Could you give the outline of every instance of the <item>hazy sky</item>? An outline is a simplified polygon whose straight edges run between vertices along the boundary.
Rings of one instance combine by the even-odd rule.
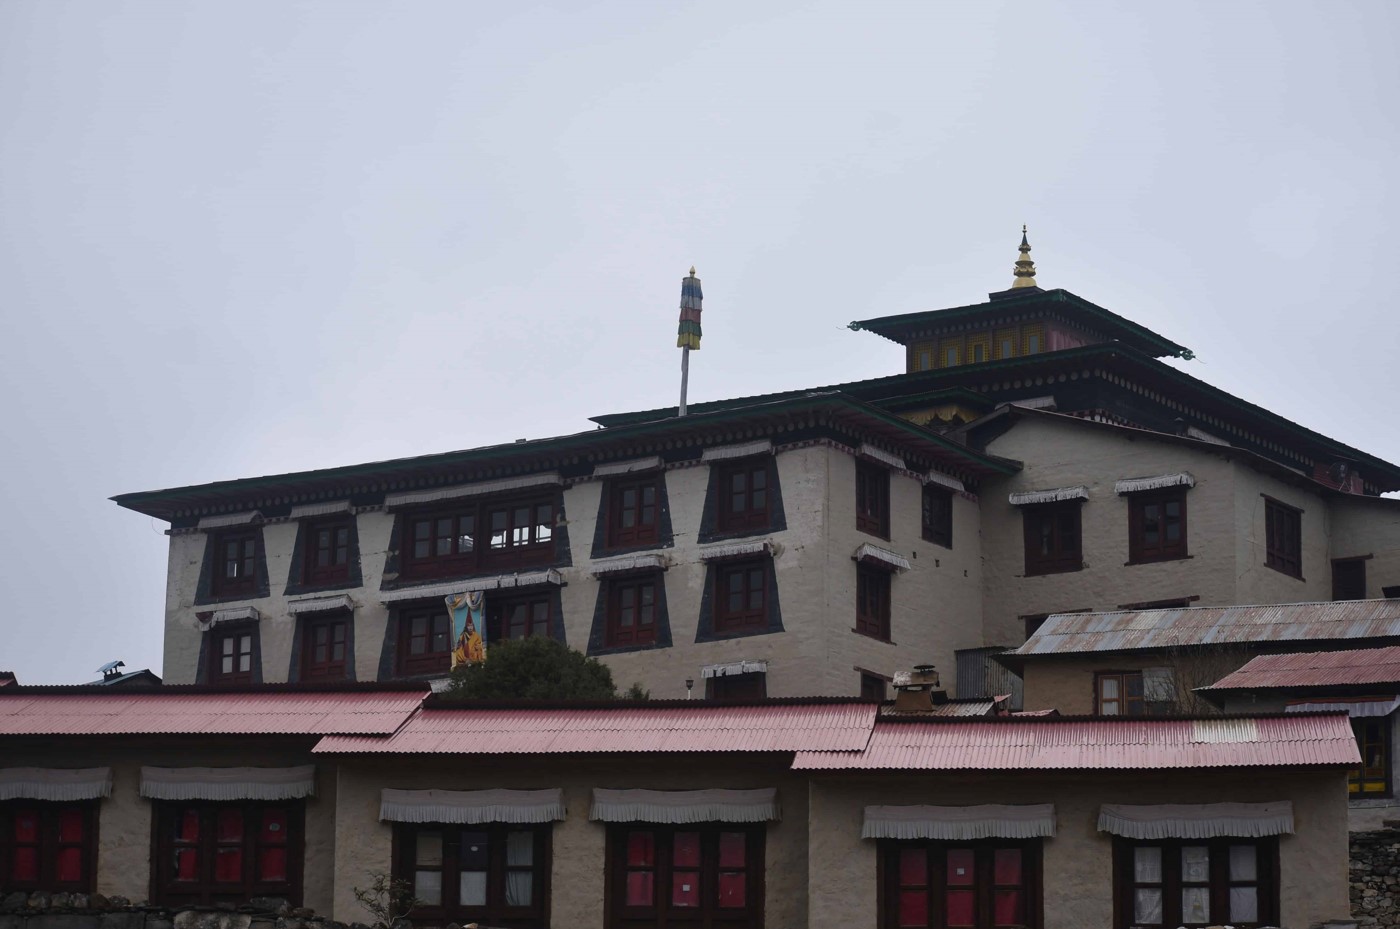
[[[1065,287],[1196,350],[1182,370],[1376,455],[1400,461],[1395,415],[1400,142],[1400,3],[1308,2],[627,3],[83,2],[0,0],[0,380],[5,396],[0,666],[30,683],[83,682],[107,659],[160,670],[166,551],[165,526],[107,502],[113,494],[454,449],[584,430],[589,415],[675,403],[679,358],[674,343],[680,277],[695,263],[705,286],[704,347],[691,364],[694,401],[897,373],[900,348],[843,326],[852,319],[971,303],[1009,285],[1021,223],[1028,223],[1042,287]]]

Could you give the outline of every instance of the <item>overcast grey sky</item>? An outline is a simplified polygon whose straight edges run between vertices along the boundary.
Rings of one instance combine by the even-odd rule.
[[[1066,287],[1196,350],[1185,371],[1371,453],[1400,461],[1394,414],[1400,94],[1400,4],[1389,2],[642,3],[83,2],[0,0],[0,382],[5,394],[0,666],[30,683],[79,682],[109,658],[159,670],[166,557],[164,526],[107,502],[116,493],[395,457],[578,431],[590,415],[675,402],[678,281],[693,262],[705,284],[704,349],[692,360],[691,397],[697,401],[895,373],[903,362],[894,344],[843,328],[851,319],[967,304],[1008,285],[1021,223],[1028,223],[1042,287]]]

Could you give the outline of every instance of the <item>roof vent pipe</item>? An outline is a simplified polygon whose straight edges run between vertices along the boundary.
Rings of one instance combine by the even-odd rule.
[[[934,665],[928,664],[916,665],[912,672],[899,672],[895,674],[893,684],[896,694],[894,711],[902,713],[931,713],[935,704],[946,702],[946,692],[940,689],[940,680]]]

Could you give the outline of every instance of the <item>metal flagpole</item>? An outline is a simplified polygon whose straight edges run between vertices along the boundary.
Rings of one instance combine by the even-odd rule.
[[[687,412],[688,365],[690,350],[688,346],[683,347],[681,366],[681,383],[679,405],[679,416],[685,416]]]

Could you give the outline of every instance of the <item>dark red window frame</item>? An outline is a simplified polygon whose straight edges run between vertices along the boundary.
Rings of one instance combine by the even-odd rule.
[[[1301,519],[1303,511],[1271,498],[1265,497],[1266,566],[1302,580],[1301,547]]]
[[[890,473],[888,469],[859,459],[856,463],[856,525],[858,530],[888,540],[890,536],[889,507]]]
[[[466,574],[481,570],[519,568],[547,564],[555,560],[555,527],[559,510],[557,496],[534,495],[520,498],[486,498],[449,507],[411,511],[403,515],[400,543],[401,575],[408,578],[440,577]]]
[[[507,929],[549,925],[552,825],[488,823],[477,824],[399,823],[394,827],[393,877],[407,882],[421,899],[432,899],[429,887],[418,885],[418,878],[434,875],[438,885],[437,903],[426,902],[412,910],[412,921],[432,925],[482,923]],[[485,903],[481,905],[462,904],[462,875],[485,873]],[[530,874],[531,899],[529,905],[509,904],[508,883],[512,875]],[[511,833],[531,835],[531,857],[529,863],[509,859]]]
[[[1025,550],[1025,574],[1029,576],[1076,571],[1083,568],[1081,523],[1082,519],[1082,503],[1078,501],[1063,502],[1022,506]]]
[[[613,481],[608,484],[608,522],[606,534],[606,545],[611,548],[635,547],[658,542],[659,534],[661,489],[660,485],[661,477],[654,474],[647,477]]]
[[[301,650],[301,681],[338,681],[347,679],[350,626],[350,617],[342,613],[306,617],[303,622]]]
[[[866,672],[860,672],[860,698],[868,700],[885,701],[887,697],[887,689],[888,683],[886,679],[880,676]]]
[[[451,616],[443,605],[404,608],[398,612],[398,637],[396,655],[396,673],[400,676],[412,676],[424,674],[445,673],[450,669],[450,655],[453,642]]]
[[[750,631],[766,627],[769,596],[769,562],[765,559],[718,562],[714,568],[715,586],[713,593],[713,607],[714,629],[717,634]]]
[[[608,581],[606,608],[605,645],[609,647],[653,644],[656,638],[656,621],[663,579],[660,574],[643,574],[613,578]]]
[[[304,846],[304,805],[302,801],[255,802],[157,801],[155,805],[155,837],[151,867],[151,901],[166,906],[210,905],[246,902],[254,896],[282,896],[294,905],[301,905]]]
[[[1128,494],[1129,516],[1129,563],[1140,563],[1179,559],[1188,557],[1187,536],[1187,489],[1182,487],[1165,490]]]
[[[716,466],[718,472],[717,531],[722,532],[736,532],[768,529],[771,524],[771,508],[772,486],[776,479],[771,456],[743,459]]]
[[[638,822],[609,825],[605,860],[607,929],[764,929],[766,824],[712,823],[665,825]]]
[[[210,641],[208,681],[213,684],[226,684],[233,685],[253,683],[253,664],[255,660],[255,633],[250,627],[241,626],[225,629],[218,629],[210,634]]]
[[[339,518],[312,522],[304,527],[305,539],[305,549],[303,553],[303,582],[308,585],[323,585],[348,581],[350,574],[350,539],[353,518]]]
[[[26,799],[0,801],[0,887],[6,891],[91,892],[95,886],[97,810],[97,801],[57,802]]]
[[[487,594],[486,602],[487,643],[508,639],[520,639],[532,636],[551,637],[554,617],[554,593],[548,588],[539,588],[532,591],[507,596]]]
[[[214,553],[212,569],[211,592],[214,596],[223,597],[256,593],[257,587],[258,555],[261,542],[261,529],[248,529],[229,530],[213,535],[210,540]]]
[[[856,617],[855,632],[888,642],[891,637],[891,576],[889,572],[866,564],[857,564],[856,602]]]
[[[952,510],[953,492],[949,489],[933,484],[924,484],[922,491],[922,536],[925,540],[951,549],[953,544]]]
[[[1272,838],[1257,839],[1233,837],[1205,839],[1134,840],[1114,837],[1114,925],[1117,929],[1199,927],[1230,924],[1241,929],[1277,925],[1279,909],[1278,842]],[[1209,900],[1210,918],[1204,922],[1183,922],[1182,890],[1193,887],[1204,889]],[[1230,913],[1230,891],[1232,886],[1238,888],[1254,887],[1258,918],[1246,920]],[[1140,882],[1135,865],[1136,848],[1160,848],[1160,880]],[[1205,847],[1208,851],[1208,868],[1204,880],[1189,880],[1182,863],[1182,847]],[[1162,921],[1154,923],[1136,919],[1135,898],[1139,891],[1160,895]],[[1231,871],[1231,846],[1247,846],[1253,849],[1253,863],[1254,879],[1241,879]]]
[[[970,926],[985,929],[1004,926],[1037,929],[1042,925],[1041,843],[1037,840],[994,839],[962,842],[882,840],[879,849],[881,889],[879,925],[885,929],[941,929]]]

